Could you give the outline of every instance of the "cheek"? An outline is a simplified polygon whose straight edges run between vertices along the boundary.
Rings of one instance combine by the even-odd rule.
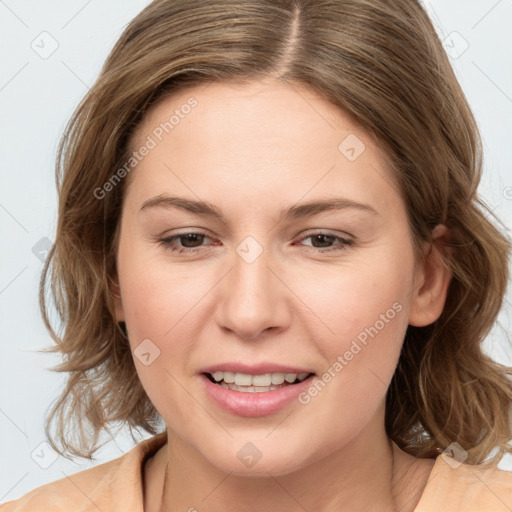
[[[312,289],[303,288],[300,292],[305,301],[322,318],[311,331],[311,335],[316,334],[316,349],[321,352],[326,363],[324,370],[299,400],[308,412],[311,423],[307,428],[313,428],[317,418],[327,415],[328,420],[324,435],[334,440],[343,434],[347,439],[361,431],[382,404],[396,368],[408,323],[410,274],[408,274],[408,261],[401,265],[391,264],[392,258],[386,261],[381,258],[379,265],[346,268],[328,281],[317,280],[318,286]],[[317,442],[320,451],[323,440],[319,437],[310,442]]]
[[[192,417],[188,418],[187,405],[188,395],[182,391],[185,376],[189,373],[189,355],[194,348],[194,340],[198,338],[196,330],[200,329],[201,324],[194,320],[199,311],[198,300],[205,293],[206,283],[184,271],[184,267],[173,268],[161,262],[148,262],[148,256],[138,257],[135,252],[128,254],[120,252],[119,278],[121,286],[124,314],[130,344],[138,376],[151,401],[163,417],[171,417],[179,409],[181,417],[189,421],[193,421]]]
[[[321,332],[322,348],[329,360],[333,360],[339,354],[349,350],[353,340],[359,340],[362,345],[372,339],[386,340],[387,345],[400,345],[408,323],[408,312],[411,300],[412,262],[397,255],[392,251],[387,254],[381,252],[374,262],[371,258],[334,268],[318,267],[314,273],[310,272],[295,278],[293,282],[293,290],[310,311],[312,335],[316,332],[317,339]]]
[[[340,267],[334,272],[317,272],[314,280],[309,276],[295,282],[297,294],[315,312],[319,319],[312,316],[310,336],[316,340],[316,349],[322,354],[326,367],[316,383],[302,397],[302,403],[309,407],[313,417],[323,414],[323,403],[337,404],[336,409],[340,414],[333,413],[332,419],[334,425],[332,435],[336,437],[336,430],[349,416],[355,420],[351,428],[361,428],[383,400],[396,368],[407,327],[411,297],[410,293],[413,276],[413,259],[408,257],[407,252],[392,247],[389,251],[380,251],[377,257]]]
[[[189,316],[193,316],[199,300],[206,294],[211,286],[210,281],[204,270],[197,267],[169,263],[159,251],[142,247],[137,251],[123,251],[121,246],[118,259],[118,267],[126,325],[133,342],[145,338],[154,339],[157,343],[173,337],[174,332],[186,326]]]

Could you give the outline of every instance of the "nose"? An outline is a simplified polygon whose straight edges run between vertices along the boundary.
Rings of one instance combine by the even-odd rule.
[[[219,301],[216,311],[216,322],[223,330],[231,332],[246,340],[253,340],[261,338],[271,332],[277,333],[286,329],[290,323],[291,317],[290,299],[287,287],[282,283],[278,265],[271,261],[265,250],[255,261],[247,262],[235,252],[231,270],[221,282]]]

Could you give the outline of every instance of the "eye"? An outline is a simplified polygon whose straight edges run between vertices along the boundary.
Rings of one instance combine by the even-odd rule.
[[[315,232],[301,239],[301,241],[311,239],[311,245],[305,249],[308,251],[320,252],[339,251],[347,250],[347,246],[353,245],[354,240],[343,238],[327,232]]]
[[[205,233],[194,231],[192,232],[186,232],[174,235],[174,236],[163,238],[158,240],[161,244],[171,251],[179,254],[196,252],[204,247],[203,243],[205,239],[211,239]],[[216,242],[214,245],[218,245]]]
[[[190,231],[159,239],[158,240],[164,247],[174,253],[181,254],[191,254],[208,248],[202,243],[206,240],[212,240],[206,233],[195,231]],[[345,238],[326,232],[317,232],[304,237],[299,241],[311,240],[311,245],[300,244],[304,250],[323,253],[333,251],[339,251],[346,250],[346,248],[354,243],[354,240]],[[210,245],[219,245],[219,242],[214,242]]]

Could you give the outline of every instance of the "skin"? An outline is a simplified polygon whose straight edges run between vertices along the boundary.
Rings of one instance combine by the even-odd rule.
[[[385,395],[394,372],[408,324],[424,327],[437,319],[442,311],[450,278],[437,245],[424,245],[425,263],[416,266],[405,206],[379,143],[341,111],[308,88],[270,80],[248,84],[220,83],[191,87],[153,105],[136,131],[131,146],[138,149],[154,129],[194,96],[199,104],[143,158],[129,177],[123,201],[117,257],[116,320],[125,321],[133,350],[146,338],[157,346],[161,354],[147,367],[134,357],[141,383],[167,425],[169,441],[146,463],[144,500],[146,511],[199,509],[211,512],[238,510],[289,510],[413,511],[426,484],[434,459],[414,459],[389,440],[384,429]],[[397,302],[402,309],[306,406],[296,401],[278,412],[258,418],[241,417],[218,408],[205,394],[197,373],[204,366],[227,361],[279,362],[323,373],[350,348],[351,342]],[[279,219],[281,209],[303,202],[340,197],[372,206],[374,214],[355,208],[324,212],[298,219]],[[145,201],[161,194],[206,201],[223,211],[223,222],[173,207],[140,208]],[[188,230],[207,234],[188,247],[200,247],[197,252],[177,254],[158,240]],[[238,255],[236,247],[250,235],[264,248],[262,254],[250,264]],[[365,150],[352,162],[337,147],[351,133],[365,143]],[[250,440],[263,455],[250,469],[241,463],[236,453]],[[352,245],[312,236],[317,231],[352,240]],[[437,242],[447,236],[446,227],[439,225],[432,235]],[[184,238],[173,241],[175,248],[186,245]],[[165,465],[169,470],[164,490]]]

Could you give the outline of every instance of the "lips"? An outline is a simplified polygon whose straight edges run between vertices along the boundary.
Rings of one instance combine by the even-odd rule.
[[[229,363],[229,362],[205,368],[202,374],[208,377],[211,382],[222,386],[227,389],[237,390],[249,388],[251,390],[263,390],[267,391],[299,382],[301,382],[314,373],[303,369],[280,365],[272,363],[262,363],[250,366],[238,363]]]
[[[281,385],[268,387],[248,386],[240,386],[215,382],[212,376],[208,373],[203,373],[199,375],[204,391],[213,404],[236,416],[249,417],[259,417],[273,414],[286,407],[299,404],[296,398],[310,386],[314,377],[312,373],[302,381],[296,380],[294,384],[285,382]]]

